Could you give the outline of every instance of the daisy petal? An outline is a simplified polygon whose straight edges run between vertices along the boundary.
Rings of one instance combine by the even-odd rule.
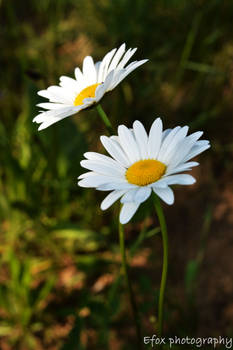
[[[121,191],[116,190],[107,195],[103,201],[102,201],[101,205],[101,209],[104,210],[108,209],[111,205],[117,201],[125,192],[125,190],[119,190]]]
[[[133,125],[133,129],[135,137],[140,153],[141,158],[143,159],[147,159],[148,157],[148,150],[147,152],[148,146],[147,148],[148,142],[148,137],[144,127],[139,121],[135,121]]]
[[[128,128],[123,125],[120,125],[118,128],[118,132],[120,143],[122,147],[125,151],[130,161],[133,163],[139,160],[140,158],[140,156],[138,148],[135,140],[132,134]]]
[[[159,153],[157,157],[157,158],[160,162],[163,158],[163,156],[167,149],[170,143],[175,135],[181,128],[182,127],[178,126],[168,132],[164,135],[164,139],[163,139]]]
[[[90,171],[85,173],[84,173],[78,176],[78,179],[82,179],[90,176],[96,176],[96,174],[94,172]]]
[[[115,178],[110,176],[93,173],[93,175],[91,176],[87,176],[79,181],[78,184],[79,186],[84,187],[91,187],[89,188],[95,187],[93,188],[98,187],[101,185],[107,184],[111,182],[112,184],[116,180]]]
[[[125,173],[125,168],[120,165],[117,161],[112,159],[111,157],[94,152],[86,152],[85,154],[84,152],[84,157],[90,160],[98,161],[103,164],[110,165],[111,167],[111,163],[114,167],[116,166],[121,169],[121,172]]]
[[[53,103],[47,102],[49,103],[41,103],[37,104],[37,106],[48,110],[57,110],[63,108],[70,108],[70,105],[66,104],[68,105],[64,104],[58,103]]]
[[[137,48],[133,48],[135,49],[129,49],[125,54],[120,63],[118,64],[117,69],[123,69],[124,67],[130,59],[134,54],[136,52]]]
[[[137,188],[136,187],[132,189],[127,191],[121,199],[121,203],[133,202],[134,200],[135,195],[137,191]]]
[[[97,161],[91,160],[82,160],[80,163],[82,167],[86,168],[86,169],[94,171],[99,174],[107,175],[115,177],[119,177],[123,179],[125,171],[116,165],[110,163],[108,164],[101,163]]]
[[[210,144],[204,144],[206,145],[200,146],[194,145],[192,149],[191,149],[189,154],[188,154],[184,157],[183,161],[187,161],[203,152],[209,148],[210,148]]]
[[[56,86],[51,86],[47,88],[47,90],[50,94],[50,101],[53,102],[62,102],[68,104],[72,104],[73,106],[73,99],[75,95],[75,92],[72,94],[66,89],[62,87]]]
[[[99,70],[101,62],[102,61],[99,61],[95,63],[95,67],[97,75],[98,78],[98,76]],[[97,81],[96,82],[97,84]]]
[[[52,114],[53,113],[49,113],[54,111],[49,111],[48,111],[41,113],[34,118],[33,121],[34,122],[39,123],[43,123],[39,126],[38,130],[42,130],[55,123],[61,120],[78,112],[78,110],[77,109],[65,108],[66,109],[59,110]]]
[[[82,89],[86,86],[85,81],[85,79],[82,72],[81,72],[80,68],[76,67],[74,72],[76,80],[77,80],[77,82]]]
[[[151,188],[149,187],[140,187],[136,192],[135,196],[134,197],[134,201],[138,203],[141,203],[145,201],[150,197],[151,193]]]
[[[189,135],[189,136],[180,141],[176,147],[176,151],[174,152],[173,150],[173,156],[170,162],[171,167],[172,166],[176,166],[180,163],[185,161],[184,160],[186,156],[190,151],[195,144],[197,140],[202,134],[202,132],[197,132],[197,133]]]
[[[131,164],[130,163],[126,155],[119,144],[115,141],[105,136],[101,136],[100,139],[103,145],[109,154],[117,161],[125,167],[127,167]]]
[[[106,92],[106,84],[103,83],[101,84],[98,86],[97,86],[95,94],[96,100],[96,102],[100,101],[100,100]]]
[[[56,94],[48,88],[47,90],[41,90],[37,92],[38,95],[49,99],[50,102],[61,103],[62,103],[70,105],[70,101],[69,97],[68,100],[62,93]],[[57,88],[61,89],[63,88],[59,87]]]
[[[63,76],[61,76],[60,79],[60,86],[64,88],[70,89],[76,91],[76,93],[79,93],[81,91],[82,87],[77,81],[77,80],[74,79],[69,77]]]
[[[179,129],[175,135],[174,136],[166,150],[163,153],[163,160],[165,164],[169,164],[170,161],[173,157],[176,152],[177,146],[181,140],[185,139],[186,136],[188,131],[188,127],[186,126],[184,127]]]
[[[178,174],[174,175],[166,176],[164,179],[168,185],[180,184],[181,185],[190,185],[195,183],[196,181],[194,177],[188,174]]]
[[[168,135],[171,131],[173,129],[167,129],[163,131],[162,136],[162,143],[164,140]]]
[[[129,66],[125,68],[125,72],[124,73],[121,77],[117,84],[118,85],[122,80],[126,78],[127,74],[128,75],[134,70],[140,66],[148,61],[148,59],[144,59],[146,60],[142,60],[133,62],[131,66],[129,68]]]
[[[98,190],[106,191],[119,190],[130,190],[135,188],[136,186],[125,181],[126,182],[122,181],[123,182],[117,181],[119,182],[111,182],[98,186]]]
[[[160,118],[157,118],[152,125],[149,133],[148,146],[148,154],[149,158],[156,159],[159,152],[160,147],[162,138],[162,122]]]
[[[116,51],[116,48],[110,51],[110,52],[106,54],[101,63],[99,68],[98,79],[98,83],[102,83],[105,79],[105,77],[107,73],[108,67],[111,60]]]
[[[193,167],[197,166],[200,164],[197,162],[189,162],[185,163],[179,164],[179,166],[175,167],[169,165],[167,168],[166,173],[166,175],[175,174],[173,173],[183,172],[189,170]]]
[[[95,84],[97,80],[97,76],[96,71],[93,60],[91,56],[86,56],[83,61],[83,74],[84,78],[87,82],[87,86],[90,85]]]
[[[127,203],[123,204],[120,214],[120,220],[121,224],[125,224],[128,223],[135,213],[140,205],[140,203],[137,203],[133,202],[131,203]]]
[[[103,84],[103,86],[105,91],[109,91],[109,89],[112,84],[114,77],[114,71],[110,71],[112,72],[108,73]]]
[[[159,188],[153,187],[153,191],[166,203],[170,205],[172,205],[174,202],[174,194],[171,188],[168,187],[164,188]]]
[[[116,68],[116,67],[123,55],[125,51],[125,46],[126,46],[124,42],[119,48],[115,54],[108,69],[108,73],[112,71],[112,70]]]
[[[122,79],[121,78],[123,73],[124,75],[124,69],[120,69],[122,70],[117,70],[111,71],[108,75],[112,73],[113,77],[112,81],[111,82],[108,86],[106,91],[111,91],[119,84]]]

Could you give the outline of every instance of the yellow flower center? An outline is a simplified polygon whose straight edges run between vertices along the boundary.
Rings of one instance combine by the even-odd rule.
[[[164,174],[166,170],[166,165],[161,162],[157,160],[151,159],[147,159],[145,160],[141,160],[136,162],[130,166],[127,170],[125,174],[125,176],[129,183],[134,184],[140,186],[145,186],[154,182],[160,179]]]
[[[79,105],[83,104],[83,100],[86,98],[93,98],[95,97],[95,93],[96,89],[100,84],[98,83],[89,86],[82,90],[76,97],[74,103],[75,106],[79,106]]]

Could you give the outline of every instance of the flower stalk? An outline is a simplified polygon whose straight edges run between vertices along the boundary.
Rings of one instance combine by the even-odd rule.
[[[96,107],[96,109],[104,124],[105,124],[106,128],[110,135],[115,134],[114,128],[113,127],[108,117],[102,107],[101,104],[97,104]]]
[[[142,350],[141,343],[142,338],[141,333],[141,327],[140,322],[139,315],[135,299],[131,283],[129,277],[128,270],[128,266],[126,256],[125,244],[124,233],[123,225],[119,222],[119,236],[120,248],[122,260],[122,269],[125,279],[129,297],[132,310],[134,319],[137,336],[137,346],[138,350]]]
[[[159,199],[157,195],[154,195],[153,197],[155,209],[158,217],[161,230],[163,247],[163,260],[162,275],[161,280],[159,297],[158,312],[158,337],[161,337],[163,332],[163,328],[164,298],[167,278],[168,262],[168,244],[167,227],[165,218],[161,204]]]

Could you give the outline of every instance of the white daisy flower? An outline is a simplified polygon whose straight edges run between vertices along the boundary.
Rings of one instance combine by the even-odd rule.
[[[104,210],[108,208],[116,201],[120,198],[123,205],[120,214],[120,222],[125,225],[133,216],[142,202],[146,201],[153,191],[165,202],[170,205],[174,203],[174,195],[170,185],[180,184],[181,185],[191,185],[196,181],[192,175],[180,173],[191,170],[191,168],[200,164],[189,160],[204,151],[210,147],[209,141],[205,140],[199,140],[203,133],[199,131],[187,136],[188,130],[188,126],[181,127],[179,126],[172,129],[163,130],[161,118],[157,118],[152,125],[148,136],[143,126],[139,121],[135,121],[132,130],[123,125],[118,126],[118,136],[101,136],[101,142],[111,157],[93,152],[88,152],[84,154],[86,160],[81,161],[81,166],[91,171],[80,175],[78,185],[82,187],[92,187],[104,191],[113,191],[101,202],[101,209]]]
[[[88,107],[99,102],[106,92],[113,90],[125,77],[138,67],[148,61],[147,59],[133,62],[126,66],[127,63],[136,51],[137,48],[126,50],[125,44],[123,44],[117,49],[115,48],[109,52],[104,56],[103,60],[94,64],[93,60],[91,56],[86,56],[83,61],[83,67],[82,71],[77,67],[74,72],[75,79],[69,77],[63,76],[60,77],[60,86],[51,86],[44,90],[39,91],[38,94],[43,97],[48,98],[50,102],[37,104],[38,106],[46,110],[41,111],[32,121],[41,124],[38,130],[44,129],[51,125]]]

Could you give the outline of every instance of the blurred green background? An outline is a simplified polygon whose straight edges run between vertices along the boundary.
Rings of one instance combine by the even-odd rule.
[[[0,254],[0,350],[39,350],[134,349],[136,340],[130,307],[120,272],[121,261],[119,252],[117,231],[118,205],[102,213],[99,206],[104,194],[91,189],[77,188],[77,178],[83,171],[79,164],[86,150],[104,152],[98,137],[106,132],[94,108],[66,119],[39,133],[32,121],[38,109],[35,105],[44,100],[37,95],[37,91],[56,84],[61,75],[73,76],[74,67],[81,66],[84,56],[91,54],[96,62],[113,48],[126,41],[127,47],[139,47],[134,59],[150,58],[148,62],[125,79],[112,93],[105,96],[102,105],[116,127],[120,122],[130,127],[135,119],[141,120],[148,129],[156,116],[162,116],[165,128],[188,124],[191,131],[202,130],[213,147],[197,159],[202,164],[192,172],[197,179],[197,184],[187,187],[178,186],[175,190],[176,200],[172,207],[164,206],[167,218],[170,244],[170,263],[165,308],[165,334],[171,336],[233,336],[233,279],[232,250],[233,196],[232,164],[233,146],[232,136],[233,114],[233,2],[225,0],[113,0],[53,0],[28,1],[0,0],[1,37],[0,123]],[[143,324],[143,336],[152,335],[160,281],[162,250],[158,224],[151,203],[147,201],[125,230],[131,268],[130,273]]]

